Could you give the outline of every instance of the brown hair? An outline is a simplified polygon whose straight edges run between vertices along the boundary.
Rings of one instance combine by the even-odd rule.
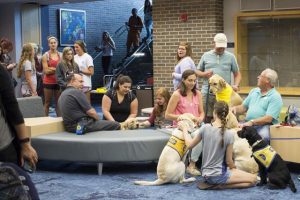
[[[159,116],[164,112],[165,112],[166,109],[171,96],[167,88],[162,88],[164,87],[157,89],[156,94],[155,92],[155,97],[160,96],[162,96],[165,100],[164,104],[162,105],[155,105],[154,110],[154,114],[155,116]]]
[[[28,43],[23,45],[22,50],[21,56],[19,62],[19,64],[17,72],[17,76],[19,79],[22,75],[23,69],[23,65],[26,60],[29,60],[32,64],[34,61],[34,57],[32,53],[33,48],[32,44]],[[34,69],[35,71],[35,66]],[[32,66],[34,66],[33,64]]]
[[[13,45],[11,41],[6,38],[1,38],[0,43],[1,50],[2,52],[4,48],[5,49],[9,52],[11,52],[13,49]]]
[[[194,75],[197,77],[195,71],[190,69],[188,69],[183,72],[181,81],[178,87],[179,91],[182,96],[187,96],[187,91],[186,86],[184,82],[189,76]],[[192,90],[193,94],[196,95],[196,83],[194,87]]]
[[[122,75],[119,75],[117,79],[113,88],[115,89],[113,90],[119,90],[119,85],[123,85],[125,83],[131,83],[132,85],[132,79],[128,76],[127,76],[120,74]]]
[[[178,46],[179,47],[180,46],[184,46],[186,49],[186,56],[192,57],[192,49],[191,45],[187,42],[180,42]],[[181,60],[182,58],[181,59],[178,55],[178,53],[176,53],[177,55],[177,62]]]
[[[221,146],[224,147],[224,133],[226,128],[227,116],[229,112],[229,108],[228,104],[224,101],[219,101],[214,104],[214,111],[217,116],[221,121],[222,126],[221,127],[221,133],[222,137]]]
[[[75,44],[79,45],[85,54],[87,52],[86,47],[86,45],[84,41],[82,40],[78,40],[74,42],[76,43]]]

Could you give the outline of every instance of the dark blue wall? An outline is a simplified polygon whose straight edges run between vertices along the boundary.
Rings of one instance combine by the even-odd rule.
[[[48,7],[48,10],[42,9],[42,18],[43,22],[44,22],[43,18],[48,16],[48,24],[46,23],[42,23],[42,30],[43,44],[44,50],[48,50],[48,46],[46,40],[44,39],[45,35],[53,35],[59,38],[59,15],[58,13],[60,8],[80,10],[85,10],[87,23],[86,24],[86,42],[88,51],[91,55],[94,51],[94,47],[100,43],[103,30],[104,31],[108,31],[111,35],[126,22],[131,15],[131,9],[135,7],[135,8],[139,9],[144,5],[144,0],[107,0],[103,1],[95,1],[87,3],[64,4],[56,5],[52,5]],[[116,45],[117,50],[115,52],[113,59],[112,64],[115,65],[120,62],[126,53],[126,47],[127,31],[122,36],[118,38],[114,38]],[[101,87],[103,76],[101,64],[101,56],[94,60],[95,69],[95,73],[92,78],[93,82],[93,88]],[[143,10],[141,10],[139,14],[143,20]],[[146,30],[143,30],[142,37],[144,36]],[[60,52],[64,47],[59,47]]]

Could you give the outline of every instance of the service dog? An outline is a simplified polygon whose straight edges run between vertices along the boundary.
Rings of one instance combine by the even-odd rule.
[[[257,185],[260,186],[267,184],[270,189],[283,189],[289,186],[293,193],[297,191],[297,190],[287,167],[285,163],[279,154],[269,145],[267,143],[257,132],[255,128],[251,127],[245,127],[241,130],[237,132],[239,137],[247,139],[249,143],[252,147],[253,156],[255,160],[259,166],[259,170],[261,178],[260,183]],[[267,176],[269,180],[269,183],[267,183]]]
[[[235,92],[232,88],[222,77],[217,74],[214,74],[213,76],[209,78],[210,92],[214,93],[216,96],[216,100],[219,101],[225,101],[229,106],[230,107],[236,106],[242,104],[242,99],[239,95],[239,94]],[[234,114],[231,112],[229,112],[227,118],[226,128],[234,128],[238,127],[238,121]]]
[[[233,129],[235,130],[233,148],[233,157],[234,163],[237,169],[250,173],[255,174],[257,174],[259,170],[258,165],[252,156],[252,150],[247,140],[245,139],[240,138],[237,134],[237,131],[241,129],[239,128],[237,129]]]
[[[167,144],[164,148],[161,154],[158,162],[157,171],[157,180],[153,181],[135,181],[134,184],[141,185],[161,185],[167,183],[183,183],[192,182],[197,180],[193,177],[186,179],[184,178],[186,168],[184,162],[187,154],[186,149],[183,133],[180,129],[175,129],[172,133],[172,135],[169,140]],[[194,116],[189,113],[185,113],[178,118],[178,122],[179,121],[183,122],[185,126],[187,126],[189,130],[194,130],[195,126]]]
[[[222,77],[217,74],[214,74],[213,76],[209,78],[210,92],[214,93],[216,96],[216,100],[219,101],[224,101],[228,103],[230,107],[234,106],[241,105],[243,101],[239,94],[235,92],[232,88]]]

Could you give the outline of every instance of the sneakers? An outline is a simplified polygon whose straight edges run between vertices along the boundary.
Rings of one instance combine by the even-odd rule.
[[[298,179],[300,182],[300,176],[299,174]]]
[[[190,175],[197,176],[201,176],[201,172],[196,168],[195,167],[191,168],[192,167],[187,167],[186,170],[186,172],[190,174]]]

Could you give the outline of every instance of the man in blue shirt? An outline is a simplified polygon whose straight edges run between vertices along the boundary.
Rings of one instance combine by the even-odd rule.
[[[235,56],[231,53],[225,50],[227,46],[227,40],[226,35],[222,33],[215,34],[214,41],[215,47],[214,49],[204,53],[197,67],[197,76],[204,78],[202,87],[201,92],[203,96],[203,101],[204,109],[206,113],[206,117],[205,121],[210,122],[213,117],[212,113],[213,111],[213,107],[216,101],[214,94],[210,94],[208,90],[208,80],[213,74],[217,74],[221,76],[227,83],[231,84],[233,83],[232,87],[234,91],[238,91],[239,86],[241,79],[241,75]],[[232,82],[231,78],[233,72],[234,79]],[[208,100],[208,103],[205,102]]]
[[[258,132],[262,138],[268,142],[270,141],[270,125],[278,123],[279,115],[283,104],[281,96],[275,88],[275,84],[277,83],[278,77],[277,73],[274,70],[267,68],[258,76],[258,84],[257,82],[258,87],[251,90],[249,94],[243,102],[242,105],[236,106],[232,108],[233,113],[238,114],[246,113],[245,123],[241,124],[241,127],[248,126],[253,126]]]

